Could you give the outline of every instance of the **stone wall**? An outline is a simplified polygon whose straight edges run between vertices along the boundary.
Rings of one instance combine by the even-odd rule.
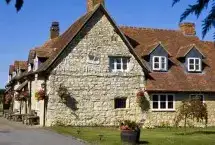
[[[173,126],[175,125],[175,121],[174,121],[177,114],[177,111],[183,100],[189,99],[189,93],[170,93],[175,95],[175,111],[153,111],[150,109],[146,116],[146,120],[144,124],[144,127],[149,127],[147,128],[158,126],[168,125]],[[208,104],[207,105],[208,113],[208,126],[215,126],[215,107],[214,109],[215,103],[215,93],[203,93],[204,95],[204,103]],[[199,123],[195,122],[192,120],[188,120],[188,125],[193,126],[204,126],[204,123]],[[151,101],[151,98],[152,94],[146,94]],[[180,124],[180,126],[183,126],[184,124],[183,120]],[[196,93],[192,93],[190,94],[194,94]]]
[[[99,125],[107,126],[118,125],[119,120],[129,119],[138,121],[142,119],[144,115],[141,112],[136,102],[136,94],[139,89],[144,87],[144,75],[140,66],[129,50],[106,17],[103,13],[98,12],[90,21],[87,25],[69,46],[58,61],[57,66],[52,71],[47,82],[47,91],[49,98],[47,107],[46,124],[48,126],[56,124],[61,124],[79,126],[95,126]],[[129,67],[131,71],[125,72],[110,72],[109,63],[109,56],[127,56],[131,58]],[[57,93],[60,83],[67,87],[71,96],[78,102],[76,111],[72,110],[73,106],[68,102],[67,104],[63,103]],[[114,109],[114,99],[119,97],[127,97],[126,108],[122,109]],[[99,64],[92,64],[88,63],[88,54],[93,54],[99,57]]]

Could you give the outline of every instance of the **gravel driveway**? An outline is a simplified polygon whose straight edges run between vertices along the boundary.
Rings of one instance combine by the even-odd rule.
[[[56,133],[45,129],[33,127],[25,126],[20,123],[13,122],[9,122],[9,121],[3,118],[0,118],[0,145],[83,145],[85,144],[81,142],[70,136],[66,136],[62,135]]]

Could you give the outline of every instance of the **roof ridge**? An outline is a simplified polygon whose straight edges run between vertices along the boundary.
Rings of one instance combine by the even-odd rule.
[[[163,31],[168,31],[181,32],[179,30],[173,29],[168,29],[156,28],[142,27],[135,26],[131,26],[119,25],[119,28],[129,28],[139,30],[150,30]]]

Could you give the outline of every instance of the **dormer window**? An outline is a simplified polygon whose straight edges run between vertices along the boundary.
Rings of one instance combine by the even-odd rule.
[[[151,61],[153,61],[152,66],[153,70],[158,71],[167,71],[167,58],[164,56],[153,56],[153,60]]]
[[[188,58],[188,71],[191,72],[201,72],[202,68],[202,60],[199,58],[192,58],[194,57],[190,58],[192,57]]]

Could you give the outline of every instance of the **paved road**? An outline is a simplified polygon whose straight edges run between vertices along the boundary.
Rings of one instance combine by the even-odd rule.
[[[34,127],[25,126],[20,123],[16,123],[10,122],[3,118],[0,118],[0,145],[84,145],[84,143],[82,143],[79,141],[78,141],[72,137],[68,136],[64,136],[48,130]]]

